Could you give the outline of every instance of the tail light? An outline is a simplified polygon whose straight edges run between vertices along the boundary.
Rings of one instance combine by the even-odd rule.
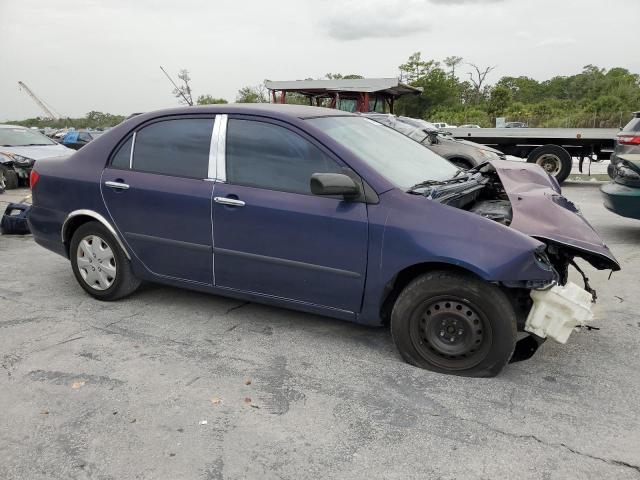
[[[640,145],[640,135],[620,135],[620,134],[617,136],[617,140],[619,144],[628,145]]]
[[[40,177],[39,173],[34,169],[32,169],[30,173],[29,181],[29,185],[31,189],[33,189],[37,183]]]

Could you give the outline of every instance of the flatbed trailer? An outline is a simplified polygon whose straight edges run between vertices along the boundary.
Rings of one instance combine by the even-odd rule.
[[[526,158],[527,162],[536,163],[541,166],[561,183],[569,176],[573,163],[572,158],[576,156],[579,160],[579,167],[581,172],[584,160],[599,161],[608,159],[613,151],[616,136],[619,129],[601,128],[453,128],[443,130],[450,133],[454,137],[493,147],[508,155]]]

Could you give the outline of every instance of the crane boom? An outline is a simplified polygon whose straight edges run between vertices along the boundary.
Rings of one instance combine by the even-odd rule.
[[[18,81],[19,86],[26,91],[26,92],[34,101],[46,114],[49,118],[58,120],[59,116],[54,114],[44,103],[43,101],[38,98],[24,82]]]

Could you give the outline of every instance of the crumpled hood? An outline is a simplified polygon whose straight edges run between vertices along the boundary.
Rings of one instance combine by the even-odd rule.
[[[548,174],[540,167],[534,164],[500,160],[493,160],[489,162],[495,169],[512,204],[513,217],[510,227],[535,238],[549,240],[570,247],[597,269],[611,269],[615,271],[620,269],[618,262],[598,234],[582,215],[575,204],[558,193]]]
[[[0,153],[9,153],[23,156],[31,159],[38,160],[42,158],[70,155],[76,152],[74,150],[60,144],[56,144],[54,145],[30,146],[0,147]]]

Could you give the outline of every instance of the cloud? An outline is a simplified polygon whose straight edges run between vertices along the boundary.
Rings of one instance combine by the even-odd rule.
[[[577,39],[570,37],[549,37],[537,42],[536,46],[540,47],[555,46],[561,46],[575,44]]]
[[[432,4],[449,5],[474,4],[480,4],[499,3],[505,0],[429,0]]]
[[[320,23],[320,27],[332,38],[345,41],[358,40],[368,38],[399,38],[430,30],[426,0],[413,0],[395,1],[373,0],[366,1],[350,0],[336,5]]]
[[[396,38],[408,36],[418,32],[424,32],[430,30],[430,26],[425,23],[422,19],[406,17],[402,18],[388,19],[381,18],[374,21],[362,21],[362,18],[354,17],[345,17],[328,19],[322,23],[329,36],[335,39],[348,41],[369,38]]]

